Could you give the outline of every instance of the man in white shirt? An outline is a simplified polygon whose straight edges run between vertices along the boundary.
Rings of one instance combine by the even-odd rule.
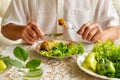
[[[49,33],[62,33],[64,34],[62,38],[61,39],[70,40],[77,41],[75,42],[83,41],[96,42],[99,40],[100,40],[104,41],[109,40],[113,41],[118,38],[119,34],[116,34],[117,32],[119,33],[119,29],[118,24],[119,26],[119,21],[118,17],[114,8],[111,0],[12,0],[10,5],[6,13],[2,22],[2,34],[6,37],[12,40],[22,39],[28,44],[32,44],[37,40],[40,38],[41,40],[44,36],[44,34]],[[78,31],[76,32],[71,29],[67,29],[59,26],[57,21],[60,17],[64,18],[67,22],[69,22],[78,28]]]

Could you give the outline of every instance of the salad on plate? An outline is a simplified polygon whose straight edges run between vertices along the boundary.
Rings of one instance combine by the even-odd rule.
[[[61,58],[62,59],[63,58],[70,57],[74,55],[81,54],[85,51],[84,50],[82,43],[78,43],[71,41],[57,40],[44,40],[46,41],[41,41],[35,44],[34,45],[36,51],[40,54],[47,57],[56,58]]]

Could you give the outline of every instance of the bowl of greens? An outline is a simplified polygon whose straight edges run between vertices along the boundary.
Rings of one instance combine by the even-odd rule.
[[[34,44],[33,46],[34,48],[37,52],[38,53],[41,55],[52,58],[59,58],[60,59],[73,56],[74,55],[82,54],[84,51],[83,44],[81,43],[77,43],[72,41],[58,40],[43,40],[45,41],[40,41]]]
[[[116,80],[120,80],[120,45],[115,45],[113,42],[107,41],[105,43],[101,42],[96,43],[93,47],[92,51],[83,53],[82,55],[77,58],[77,63],[80,68],[80,69],[89,74],[93,76],[98,77],[103,79]]]

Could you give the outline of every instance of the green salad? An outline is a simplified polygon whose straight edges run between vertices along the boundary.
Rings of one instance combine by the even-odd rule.
[[[66,43],[57,41],[50,41],[46,43],[45,41],[45,46],[44,47],[47,47],[47,50],[43,49],[43,46],[42,47],[40,51],[40,55],[41,54],[48,57],[58,58],[62,58],[69,57],[73,55],[82,54],[84,51],[82,43],[77,44],[73,42],[68,43],[70,42]],[[49,49],[48,50],[48,46],[51,48]],[[51,45],[47,45],[49,44]]]
[[[107,41],[104,43],[100,42],[95,44],[93,48],[91,53],[87,56],[82,64],[83,67],[99,74],[105,76],[113,78],[120,78],[120,45],[116,46],[113,42]]]

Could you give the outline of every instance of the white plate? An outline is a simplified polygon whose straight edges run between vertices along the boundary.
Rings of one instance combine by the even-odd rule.
[[[89,74],[90,75],[103,79],[112,80],[120,80],[120,78],[111,78],[104,76],[100,75],[96,73],[86,69],[83,67],[82,68],[82,64],[85,58],[88,54],[89,53],[84,52],[86,53],[82,53],[84,54],[78,56],[77,60],[77,64],[81,70]]]
[[[45,42],[43,41],[37,41],[37,42],[33,44],[33,49],[34,47],[35,51],[38,51],[36,52],[40,54],[39,47],[40,49],[40,43]],[[53,40],[59,42],[68,43],[70,41],[65,40],[67,41],[63,40]],[[59,58],[54,56],[53,56],[49,56],[51,58]],[[72,56],[67,56],[63,58],[71,57]],[[48,56],[42,54],[41,55],[48,57]],[[76,42],[73,43],[78,44]]]

